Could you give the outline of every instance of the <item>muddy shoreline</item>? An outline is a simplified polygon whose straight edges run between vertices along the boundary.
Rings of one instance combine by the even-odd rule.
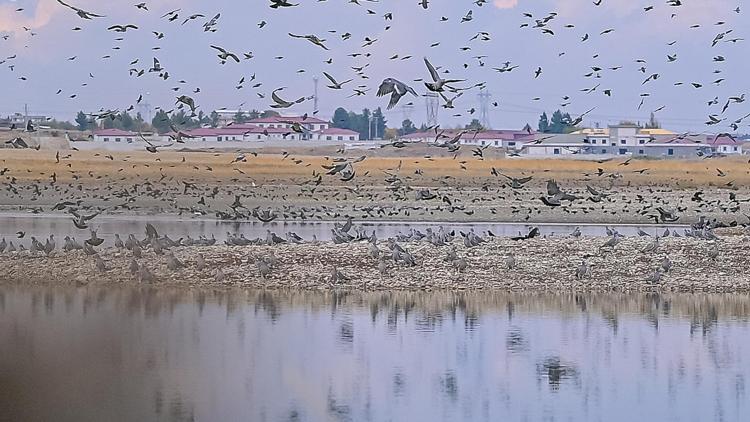
[[[97,267],[95,258],[80,251],[54,251],[49,258],[38,252],[35,257],[29,251],[4,253],[0,260],[5,270],[0,276],[0,284],[63,285],[148,285],[168,287],[184,287],[371,291],[496,290],[537,292],[594,291],[750,292],[750,262],[746,257],[750,240],[744,235],[728,235],[712,241],[687,238],[664,238],[655,252],[642,252],[654,239],[646,238],[624,238],[614,249],[601,247],[608,239],[593,237],[573,238],[569,237],[539,238],[524,241],[496,238],[473,248],[466,248],[458,239],[450,245],[437,247],[425,242],[400,244],[415,257],[415,267],[385,259],[385,268],[374,258],[366,242],[335,244],[329,242],[262,246],[175,247],[158,255],[148,247],[136,261],[147,268],[152,280],[128,271],[133,259],[131,250],[111,248],[97,251],[106,270]],[[669,271],[660,270],[661,278],[657,283],[651,280],[666,256],[672,263]],[[465,262],[465,269],[445,257],[453,247],[457,257]],[[261,276],[257,261],[270,262],[270,272],[265,278]],[[168,264],[172,255],[183,265],[178,269],[169,269]],[[590,272],[579,278],[576,274],[585,260]],[[332,276],[334,265],[342,277],[334,281]],[[389,252],[384,241],[378,247],[384,254]],[[199,254],[205,262],[203,269],[198,266]],[[509,269],[508,259],[512,254],[514,265]]]

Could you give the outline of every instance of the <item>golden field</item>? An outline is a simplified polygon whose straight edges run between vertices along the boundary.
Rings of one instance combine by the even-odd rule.
[[[409,155],[399,157],[382,155],[380,151],[351,151],[345,154],[336,154],[335,150],[327,151],[332,155],[311,155],[309,150],[297,154],[290,150],[288,155],[264,152],[256,156],[246,152],[246,162],[233,162],[238,153],[185,152],[165,151],[156,153],[138,152],[0,150],[0,168],[6,177],[12,177],[21,182],[46,181],[54,173],[58,181],[83,183],[119,180],[128,182],[161,179],[165,176],[200,183],[220,183],[224,181],[254,181],[258,183],[297,184],[317,173],[325,173],[322,165],[331,164],[333,157],[347,157],[351,159],[370,154],[364,161],[354,164],[358,176],[348,184],[375,184],[385,177],[384,170],[410,177],[414,184],[428,187],[448,175],[461,185],[474,182],[480,184],[496,178],[491,174],[492,167],[501,173],[517,177],[534,175],[536,183],[552,179],[564,182],[615,179],[618,185],[632,185],[643,186],[656,185],[687,188],[718,186],[750,187],[750,165],[745,157],[737,157],[703,160],[631,160],[626,166],[623,159],[601,162],[564,159],[489,158],[479,159],[467,153],[457,157],[444,156],[424,157],[432,152],[425,147],[419,150],[401,151]],[[346,184],[334,176],[323,176],[323,184],[331,185]],[[719,178],[717,169],[721,169],[725,176]],[[599,169],[603,169],[603,175],[598,176]],[[55,159],[58,153],[60,162]]]

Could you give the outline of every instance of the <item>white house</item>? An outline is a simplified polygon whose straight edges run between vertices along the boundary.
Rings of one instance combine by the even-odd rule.
[[[511,150],[520,149],[522,145],[528,141],[534,139],[534,132],[522,130],[484,130],[476,132],[471,131],[464,133],[459,141],[460,145],[491,146]],[[420,142],[429,143],[449,141],[457,136],[457,135],[464,130],[452,129],[441,131],[442,135],[440,139],[436,141],[437,134],[433,131],[423,132],[418,132],[403,136],[401,139],[412,142]]]
[[[254,119],[242,124],[234,124],[217,128],[201,128],[181,131],[192,137],[184,137],[183,141],[189,146],[196,143],[205,143],[205,147],[220,147],[228,142],[236,143],[230,147],[242,146],[242,142],[304,141],[311,142],[326,142],[330,143],[343,142],[355,142],[360,140],[359,133],[351,130],[330,127],[330,123],[313,117],[304,118],[297,116],[264,118]],[[176,135],[172,133],[168,133],[162,136],[164,141],[168,141]],[[302,132],[297,131],[301,128]]]
[[[743,154],[743,145],[730,135],[726,134],[719,134],[721,135],[714,136],[713,139],[709,140],[708,143],[714,153],[722,154],[727,155],[739,155]]]
[[[140,139],[138,133],[116,129],[103,129],[99,130],[95,130],[93,133],[93,142],[109,143],[107,142],[116,143],[132,143]]]
[[[590,147],[584,141],[584,137],[580,135],[570,134],[561,134],[557,135],[543,134],[538,134],[535,140],[526,141],[520,149],[522,154],[532,156],[561,156],[587,153]]]

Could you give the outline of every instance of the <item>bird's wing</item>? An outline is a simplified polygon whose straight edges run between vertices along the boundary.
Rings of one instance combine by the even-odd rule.
[[[279,104],[285,104],[288,103],[276,95],[276,91],[278,90],[276,90],[272,92],[271,96],[273,101]]]
[[[338,85],[338,84],[334,78],[332,76],[325,72],[323,72],[324,76],[330,80],[333,85]]]
[[[557,184],[554,180],[549,180],[547,183],[547,191],[549,195],[553,196],[559,194],[560,192],[559,186]]]
[[[433,80],[434,81],[436,82],[440,80],[439,76],[436,70],[428,60],[425,56],[424,61],[428,69]]]
[[[387,79],[383,81],[379,87],[377,94],[378,98],[379,97],[390,94],[391,93],[395,90],[395,83],[392,81]]]
[[[217,46],[211,45],[210,47],[219,51],[222,53],[227,53],[227,52],[224,48]]]

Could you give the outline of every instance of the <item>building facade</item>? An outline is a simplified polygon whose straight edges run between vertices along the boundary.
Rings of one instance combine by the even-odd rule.
[[[315,142],[360,142],[359,132],[331,127],[329,122],[313,117],[287,116],[272,117],[253,119],[241,124],[234,123],[222,127],[212,128],[201,128],[181,131],[189,137],[183,137],[186,143],[215,143],[238,142],[306,141]],[[176,134],[168,133],[162,136],[164,141],[174,138]]]

